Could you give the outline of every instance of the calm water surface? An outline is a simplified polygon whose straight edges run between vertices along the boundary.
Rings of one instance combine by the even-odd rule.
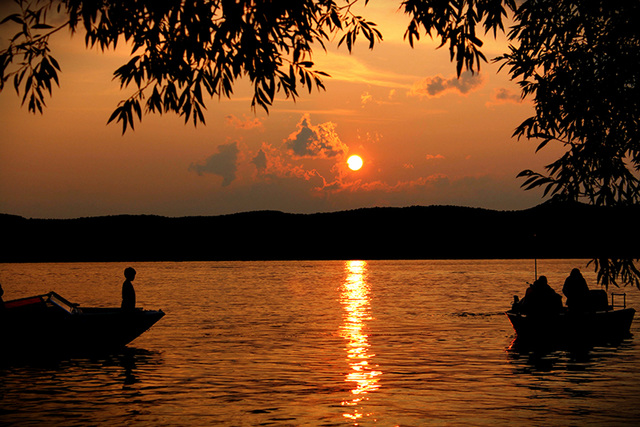
[[[503,312],[534,276],[532,261],[371,261],[138,263],[135,285],[139,306],[164,310],[167,316],[123,351],[112,355],[58,359],[43,358],[0,364],[0,425],[235,425],[375,425],[387,426],[462,425],[629,425],[640,421],[640,354],[638,321],[631,326],[635,337],[613,347],[597,347],[578,352],[560,350],[543,353],[509,350],[515,334]],[[0,264],[0,277],[6,300],[54,290],[82,306],[119,306],[124,263],[85,263],[81,264]],[[571,268],[581,267],[593,289],[596,278],[584,260],[539,260],[538,269],[558,291]],[[627,304],[640,308],[640,291],[627,288]]]

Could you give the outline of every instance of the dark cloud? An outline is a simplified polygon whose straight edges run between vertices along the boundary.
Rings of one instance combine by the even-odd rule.
[[[218,146],[218,153],[212,155],[206,159],[204,163],[200,164],[192,163],[189,169],[201,175],[207,173],[221,176],[223,179],[222,186],[225,187],[230,185],[236,178],[237,166],[239,150],[238,148],[237,141],[229,144],[225,144]]]
[[[248,130],[253,129],[263,129],[263,125],[262,121],[258,118],[254,117],[255,118],[247,118],[245,115],[242,120],[234,115],[229,115],[225,117],[226,124],[235,128]]]
[[[457,92],[461,94],[466,94],[480,87],[483,81],[482,76],[477,73],[473,74],[468,71],[464,71],[458,79],[456,76],[445,78],[440,75],[426,78],[415,83],[409,92],[409,96],[428,97],[436,97],[446,92]]]
[[[495,90],[493,96],[496,101],[501,102],[505,102],[520,103],[522,100],[520,94],[514,92],[508,89],[504,88],[500,88]]]
[[[255,165],[259,172],[263,172],[266,169],[267,165],[267,159],[266,154],[263,149],[260,149],[256,155],[252,160],[251,162]]]
[[[302,158],[334,158],[345,154],[348,150],[347,146],[341,141],[335,129],[336,125],[330,121],[316,126],[312,125],[308,114],[304,114],[297,126],[297,131],[291,134],[284,144],[287,149],[293,157]]]

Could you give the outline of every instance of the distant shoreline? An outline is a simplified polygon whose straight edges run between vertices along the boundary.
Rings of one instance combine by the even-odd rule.
[[[640,206],[606,208],[574,203],[549,202],[526,210],[506,211],[450,206],[416,206],[401,208],[368,208],[328,213],[306,214],[291,214],[275,211],[261,211],[215,216],[202,216],[173,218],[151,215],[124,215],[66,219],[29,219],[14,215],[0,214],[0,224],[6,232],[0,251],[0,262],[222,261],[284,260],[405,259],[502,259],[623,257],[640,258],[640,231],[637,226],[640,215]],[[612,233],[621,225],[628,224],[627,233]]]

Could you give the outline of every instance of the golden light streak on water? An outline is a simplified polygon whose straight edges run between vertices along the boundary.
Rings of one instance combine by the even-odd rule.
[[[343,406],[352,407],[354,411],[343,413],[345,418],[356,420],[368,415],[358,411],[357,405],[363,400],[368,400],[368,394],[379,389],[378,379],[382,374],[378,365],[372,364],[375,354],[371,353],[367,332],[367,321],[372,319],[370,312],[370,289],[366,280],[367,266],[366,261],[346,261],[347,276],[342,286],[341,301],[345,312],[343,324],[341,328],[341,334],[347,341],[346,348],[347,358],[351,371],[345,376],[345,381],[352,384],[351,390],[352,398],[341,402]]]

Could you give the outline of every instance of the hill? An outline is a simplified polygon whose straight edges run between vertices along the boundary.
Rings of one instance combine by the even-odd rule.
[[[110,261],[264,260],[317,259],[448,259],[481,258],[583,258],[625,256],[640,258],[638,222],[640,207],[605,208],[573,203],[546,203],[530,209],[518,211],[505,211],[449,206],[417,206],[402,208],[370,208],[328,213],[306,214],[291,214],[274,211],[247,212],[230,215],[174,218],[148,215],[126,215],[68,219],[29,219],[12,215],[0,215],[0,225],[5,232],[0,253],[0,262]],[[621,225],[628,225],[624,233],[620,233]]]

